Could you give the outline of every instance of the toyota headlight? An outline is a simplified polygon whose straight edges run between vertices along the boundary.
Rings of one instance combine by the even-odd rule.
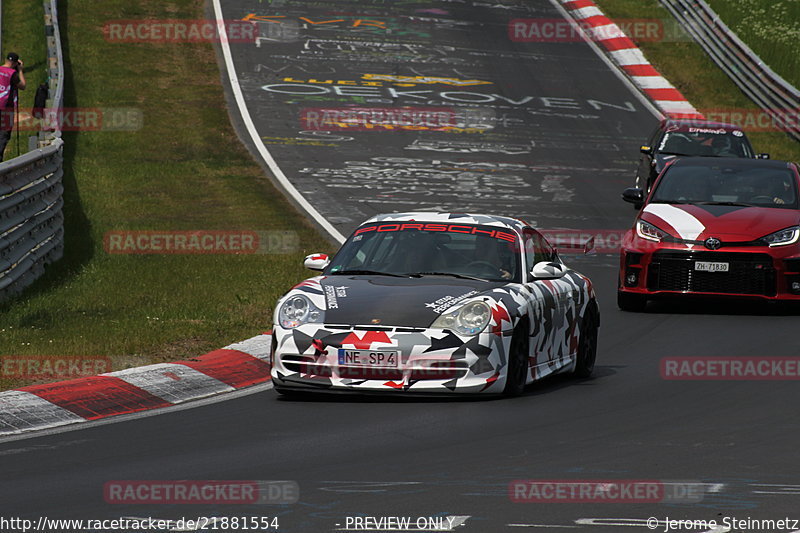
[[[651,241],[660,242],[664,238],[668,236],[668,234],[654,225],[642,220],[638,220],[636,224],[637,235],[642,238]]]
[[[475,301],[464,305],[455,310],[440,315],[432,324],[431,328],[445,329],[450,329],[461,335],[475,335],[483,331],[489,323],[491,318],[491,309],[487,304],[481,301]]]
[[[317,323],[322,322],[323,311],[317,307],[305,295],[299,294],[290,297],[286,299],[279,309],[278,314],[278,322],[283,328],[291,329],[306,323]]]
[[[771,247],[778,246],[783,246],[796,243],[800,237],[800,226],[796,226],[788,228],[773,233],[759,239]]]

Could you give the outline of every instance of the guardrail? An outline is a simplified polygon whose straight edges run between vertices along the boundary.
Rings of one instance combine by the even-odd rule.
[[[800,92],[771,69],[721,21],[719,17],[704,0],[659,0],[664,5],[715,62],[737,85],[741,90],[771,116],[776,126],[800,142],[800,126],[797,122],[798,110],[800,110]]]
[[[59,259],[63,254],[64,219],[62,210],[63,204],[63,143],[59,129],[40,133],[38,137],[39,148],[35,148],[22,156],[0,163],[0,303],[17,294],[43,274],[46,265]],[[63,101],[63,60],[58,23],[56,0],[45,0],[45,27],[48,49],[48,69],[51,99],[47,103],[48,108],[60,109]]]
[[[47,38],[48,60],[48,70],[49,92],[50,98],[47,103],[47,107],[51,109],[61,109],[63,104],[63,84],[64,74],[63,57],[57,11],[57,0],[44,0],[45,20],[45,33]],[[61,136],[60,130],[49,132],[40,132],[40,145],[50,143],[53,139]]]

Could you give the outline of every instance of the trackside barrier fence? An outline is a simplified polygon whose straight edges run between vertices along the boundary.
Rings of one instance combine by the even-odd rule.
[[[63,204],[63,143],[60,130],[38,133],[38,147],[19,157],[0,163],[0,302],[10,299],[42,275],[46,265],[59,259],[63,254],[64,219],[62,210]],[[48,48],[48,68],[50,96],[46,107],[58,109],[62,107],[64,69],[57,15],[56,0],[46,0],[44,4],[45,10],[45,30]]]
[[[721,21],[719,17],[704,0],[659,0],[663,4],[709,55],[712,59],[738,86],[743,92],[771,116],[776,126],[800,142],[800,125],[796,119],[800,108],[800,91],[782,78],[767,65]]]

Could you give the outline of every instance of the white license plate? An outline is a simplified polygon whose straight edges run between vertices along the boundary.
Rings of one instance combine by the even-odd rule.
[[[359,350],[339,349],[338,354],[339,365],[370,367],[398,367],[398,355],[397,351],[374,350]]]
[[[729,263],[725,262],[701,262],[699,261],[695,263],[694,269],[697,271],[714,272],[729,272]]]

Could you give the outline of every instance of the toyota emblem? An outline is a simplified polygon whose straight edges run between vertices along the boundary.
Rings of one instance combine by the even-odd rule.
[[[722,245],[722,242],[718,239],[714,237],[710,237],[704,241],[704,246],[710,250],[715,250],[719,249]]]

